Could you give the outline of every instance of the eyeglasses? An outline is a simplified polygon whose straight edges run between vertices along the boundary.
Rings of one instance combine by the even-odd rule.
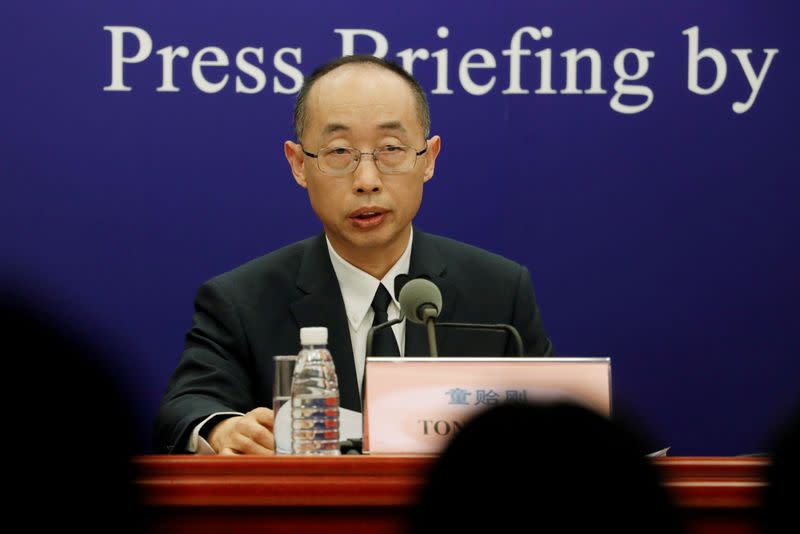
[[[327,175],[339,176],[354,172],[360,163],[363,156],[371,155],[378,170],[385,174],[398,174],[406,172],[415,167],[417,157],[424,154],[427,150],[427,145],[424,149],[417,151],[411,147],[400,145],[387,145],[376,149],[371,152],[363,152],[351,147],[331,147],[321,148],[317,154],[310,153],[303,149],[303,154],[316,159],[319,170]]]

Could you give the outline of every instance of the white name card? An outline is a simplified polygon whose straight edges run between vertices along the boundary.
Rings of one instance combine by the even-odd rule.
[[[610,358],[387,358],[369,357],[366,366],[366,387],[364,409],[364,452],[374,454],[437,454],[466,422],[480,411],[504,401],[568,400],[580,403],[606,416],[611,414],[611,379]]]

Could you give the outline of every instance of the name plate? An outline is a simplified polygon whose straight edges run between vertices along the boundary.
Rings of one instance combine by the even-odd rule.
[[[568,400],[580,403],[606,416],[611,414],[611,379],[610,358],[395,358],[368,357],[366,367],[366,387],[364,409],[364,452],[374,454],[439,454],[458,430],[481,410],[506,401]]]

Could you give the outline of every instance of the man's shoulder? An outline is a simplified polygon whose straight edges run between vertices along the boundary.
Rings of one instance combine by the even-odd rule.
[[[284,284],[295,280],[303,258],[309,249],[319,244],[320,234],[300,241],[295,242],[253,259],[236,267],[215,276],[206,283],[241,290],[251,290],[256,287],[262,287],[273,284]]]
[[[443,236],[415,230],[415,239],[419,239],[438,251],[447,265],[448,269],[455,267],[472,270],[488,270],[492,272],[500,271],[504,273],[518,272],[523,266],[515,261],[499,254],[474,245]]]

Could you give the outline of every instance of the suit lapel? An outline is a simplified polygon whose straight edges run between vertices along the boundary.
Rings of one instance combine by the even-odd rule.
[[[312,240],[305,252],[298,272],[297,287],[306,294],[289,305],[299,327],[314,326],[325,326],[328,330],[329,341],[328,346],[334,359],[340,391],[340,405],[345,409],[360,410],[360,400],[357,389],[357,381],[352,347],[346,313],[340,288],[331,263],[324,234],[321,234]]]
[[[426,276],[441,290],[443,303],[441,313],[438,320],[443,322],[452,320],[457,298],[456,288],[452,285],[446,277],[446,265],[442,256],[431,237],[415,227],[411,255],[409,274],[411,278]],[[406,328],[405,355],[410,357],[415,356],[429,356],[426,326],[407,321]],[[441,352],[443,347],[447,347],[448,331],[441,329],[437,329],[437,343]]]

